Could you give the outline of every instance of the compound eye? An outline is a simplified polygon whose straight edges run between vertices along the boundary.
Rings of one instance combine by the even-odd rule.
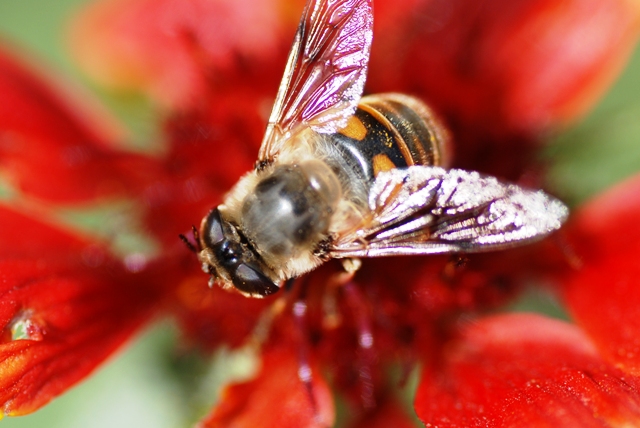
[[[237,243],[227,240],[225,240],[219,247],[217,251],[218,258],[222,265],[228,268],[231,268],[238,264],[242,257],[243,251],[241,245]]]
[[[243,292],[251,295],[266,296],[274,293],[279,290],[279,287],[257,269],[245,263],[241,263],[234,273],[232,278],[234,286],[239,290]]]
[[[223,231],[222,224],[219,213],[219,211],[217,208],[209,213],[203,226],[202,235],[204,243],[204,247],[210,248],[217,244],[221,242],[225,239]]]

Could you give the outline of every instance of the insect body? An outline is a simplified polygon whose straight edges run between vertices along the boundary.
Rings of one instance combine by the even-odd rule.
[[[199,236],[201,250],[198,255],[205,271],[211,274],[211,281],[253,297],[261,297],[276,292],[284,281],[310,271],[328,259],[483,251],[498,249],[537,239],[559,228],[567,215],[566,206],[542,192],[526,190],[474,172],[447,169],[447,133],[424,104],[411,97],[398,94],[386,94],[362,97],[372,37],[371,0],[309,0],[296,35],[255,168],[240,179],[222,203],[202,220]]]

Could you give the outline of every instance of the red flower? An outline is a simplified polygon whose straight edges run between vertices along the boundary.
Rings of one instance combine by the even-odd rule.
[[[347,426],[414,426],[402,405],[401,386],[417,364],[422,370],[414,405],[419,419],[429,426],[633,426],[640,418],[639,264],[640,244],[640,180],[637,176],[576,209],[567,228],[556,238],[518,249],[455,260],[445,257],[410,257],[366,261],[351,283],[335,287],[339,266],[329,263],[300,280],[291,292],[256,301],[206,285],[207,277],[177,237],[200,219],[253,163],[302,4],[276,0],[230,1],[106,0],[86,9],[72,32],[73,49],[86,69],[104,83],[143,91],[162,108],[165,151],[156,157],[130,152],[116,144],[116,136],[6,52],[0,54],[0,171],[11,191],[0,204],[0,315],[4,327],[0,353],[0,395],[5,415],[21,415],[36,410],[83,378],[157,314],[176,317],[189,344],[208,350],[253,344],[260,363],[252,380],[227,386],[219,402],[199,426],[328,426],[336,419],[332,396],[344,400]],[[375,35],[367,91],[404,91],[429,101],[449,125],[455,140],[454,166],[481,171],[540,188],[542,167],[531,161],[549,134],[585,113],[618,73],[637,40],[640,6],[628,0],[400,1],[377,0]],[[550,283],[576,323],[514,312],[487,316],[513,300],[531,281]],[[89,234],[65,219],[65,212],[125,202],[131,207],[124,223],[106,221]],[[118,236],[129,234],[138,222],[153,238],[156,250],[144,252],[118,247]]]

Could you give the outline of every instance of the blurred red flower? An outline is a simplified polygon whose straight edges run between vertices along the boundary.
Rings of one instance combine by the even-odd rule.
[[[166,151],[156,158],[125,150],[83,110],[4,51],[0,56],[0,171],[15,193],[0,204],[0,316],[4,327],[0,352],[0,395],[5,415],[21,415],[34,411],[83,378],[156,315],[175,315],[190,342],[210,351],[224,345],[238,347],[252,341],[269,316],[274,316],[260,348],[261,367],[253,380],[227,386],[222,399],[200,426],[328,426],[335,420],[332,393],[343,397],[349,411],[348,426],[414,426],[398,395],[402,380],[417,363],[423,367],[414,406],[418,417],[429,426],[634,426],[640,418],[640,290],[637,258],[640,253],[640,177],[635,177],[576,209],[563,237],[512,251],[471,256],[461,263],[446,257],[413,257],[367,261],[352,283],[338,289],[331,282],[339,268],[331,262],[304,278],[288,296],[254,300],[206,286],[207,278],[177,237],[215,205],[240,175],[252,167],[302,4],[280,0],[229,1],[103,0],[83,11],[72,31],[72,48],[88,73],[107,85],[143,91],[162,108]],[[548,134],[570,123],[588,110],[619,72],[637,40],[640,4],[629,0],[493,0],[478,2],[467,0],[379,1],[367,92],[407,92],[429,101],[449,125],[455,141],[454,165],[541,187],[543,167],[532,160]],[[130,200],[144,228],[159,242],[156,253],[114,253],[112,240],[81,233],[60,220],[63,208],[92,206],[119,200]],[[530,281],[553,283],[576,324],[529,314],[483,315],[508,303]],[[300,370],[308,374],[308,385],[299,381]]]

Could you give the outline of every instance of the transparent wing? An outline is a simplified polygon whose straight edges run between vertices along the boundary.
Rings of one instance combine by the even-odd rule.
[[[308,0],[298,28],[260,150],[259,161],[270,160],[278,154],[284,142],[300,128],[307,126],[320,133],[331,133],[346,125],[347,119],[354,113],[363,91],[369,58],[372,36],[372,0]]]
[[[406,169],[396,169],[379,174],[371,190],[369,200],[371,219],[368,224],[350,234],[339,237],[330,253],[331,257],[368,257],[398,255],[485,251],[499,249],[538,239],[558,229],[568,216],[568,209],[564,204],[541,191],[529,191],[515,185],[500,183],[497,179],[474,172],[453,169],[448,171],[437,167],[413,166]]]

